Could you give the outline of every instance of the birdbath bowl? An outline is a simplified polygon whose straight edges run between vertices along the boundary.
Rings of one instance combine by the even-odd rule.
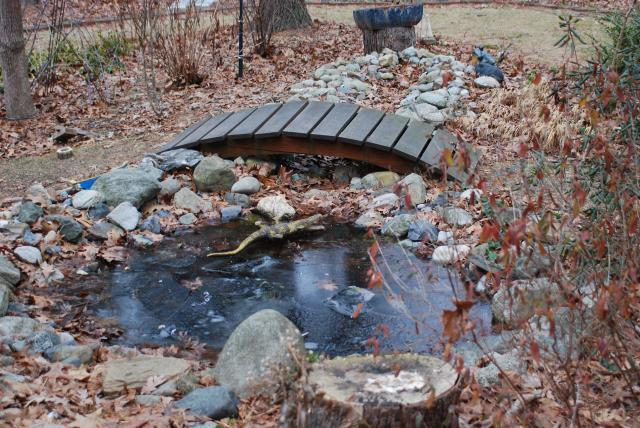
[[[423,14],[423,4],[416,4],[414,5],[405,5],[373,8],[359,9],[353,11],[353,17],[356,24],[363,33],[363,38],[365,53],[380,52],[386,47],[395,51],[400,51],[408,47],[415,45],[416,39],[414,26],[421,21]]]

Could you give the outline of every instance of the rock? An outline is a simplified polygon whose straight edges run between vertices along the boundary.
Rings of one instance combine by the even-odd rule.
[[[18,220],[23,223],[32,224],[36,222],[43,214],[43,210],[41,207],[30,201],[26,201],[20,205]]]
[[[127,231],[133,230],[136,228],[140,218],[140,214],[134,205],[128,202],[122,202],[112,211],[108,214],[107,218],[110,222],[118,226]]]
[[[38,332],[31,335],[26,339],[28,350],[30,354],[39,354],[44,353],[49,350],[53,348],[61,343],[60,337],[53,331],[41,331],[43,332]]]
[[[137,395],[136,395],[135,399],[136,403],[142,406],[152,406],[157,404],[161,402],[162,401],[162,397],[157,395],[141,394]]]
[[[0,254],[0,279],[3,279],[11,285],[13,286],[17,285],[20,280],[21,275],[21,271],[9,260],[5,256]]]
[[[409,225],[414,221],[415,217],[414,215],[406,214],[401,214],[394,217],[389,221],[384,224],[381,230],[381,234],[388,236],[392,236],[396,238],[400,238],[405,237],[409,229]]]
[[[393,73],[389,72],[384,72],[379,74],[379,79],[384,80],[393,80],[395,77]]]
[[[439,108],[443,108],[447,106],[447,97],[435,92],[424,92],[418,97],[418,101],[421,102],[430,104]]]
[[[36,246],[41,242],[42,238],[42,234],[39,233],[35,234],[28,229],[27,229],[23,235],[22,239],[25,244],[29,246]]]
[[[182,225],[186,225],[187,226],[193,224],[197,219],[197,217],[192,213],[188,213],[179,217],[179,221]]]
[[[399,198],[396,194],[392,193],[385,193],[373,199],[370,208],[376,208],[384,206],[394,206],[398,204]]]
[[[499,208],[495,210],[494,214],[495,220],[501,225],[505,226],[509,225],[516,220],[520,219],[522,216],[522,212],[520,209],[513,207],[507,207],[503,208]]]
[[[246,194],[248,195],[259,192],[261,188],[261,184],[255,177],[251,176],[246,176],[239,179],[231,188],[231,192],[235,193]]]
[[[220,212],[221,216],[222,223],[231,221],[236,219],[240,217],[242,211],[242,207],[235,205],[230,206],[221,208]]]
[[[415,173],[412,173],[403,178],[400,182],[403,185],[407,187],[407,191],[411,198],[411,203],[414,207],[419,204],[426,202],[427,189],[425,184],[421,176]]]
[[[382,226],[384,222],[384,217],[379,213],[375,211],[371,210],[361,215],[355,222],[355,226],[359,228],[365,229],[374,228],[378,228]]]
[[[419,242],[415,242],[408,239],[404,239],[399,242],[399,245],[404,248],[411,250],[415,250],[421,246],[422,244]]]
[[[219,192],[229,190],[236,180],[234,171],[228,167],[225,161],[216,155],[204,158],[195,169],[193,175],[193,179],[199,191],[208,192]]]
[[[51,327],[45,324],[41,324],[37,321],[31,318],[14,316],[5,316],[0,318],[0,337],[5,336],[27,336],[35,332],[47,330],[52,331]]]
[[[401,52],[402,57],[407,58],[411,57],[418,56],[417,49],[414,47],[412,46],[405,49]]]
[[[478,87],[483,88],[499,88],[500,86],[500,82],[498,82],[495,78],[488,76],[480,76],[474,80],[474,84]]]
[[[174,379],[187,373],[190,369],[190,365],[188,361],[182,359],[170,357],[158,357],[141,356],[128,359],[111,360],[104,365],[103,387],[103,391],[105,395],[117,394],[126,388],[131,389],[139,388],[145,385],[149,377],[162,377],[167,380]]]
[[[329,192],[319,189],[311,189],[304,193],[305,200],[306,199],[314,199],[312,198],[323,199],[329,196]]]
[[[250,198],[246,195],[242,194],[227,192],[224,196],[224,200],[228,203],[232,205],[237,205],[243,208],[248,208],[251,206],[251,202]]]
[[[58,231],[65,241],[76,244],[82,240],[83,234],[83,228],[81,224],[72,218],[70,217],[57,215],[46,216],[46,220],[56,223],[59,225]]]
[[[213,372],[216,381],[232,390],[242,398],[255,394],[272,392],[277,386],[273,379],[282,375],[281,369],[293,372],[296,368],[296,362],[289,349],[301,356],[306,355],[303,339],[295,325],[282,315],[274,310],[267,309],[255,313],[240,324],[233,332],[225,344]]]
[[[40,183],[35,183],[29,187],[26,194],[36,200],[46,205],[47,205],[53,202],[53,200],[50,195],[46,188]]]
[[[150,159],[155,166],[163,171],[169,172],[180,169],[187,168],[193,168],[200,163],[200,162],[204,157],[200,151],[189,149],[176,149],[163,152],[159,154],[147,155],[146,159]]]
[[[398,56],[394,53],[388,53],[390,54],[386,54],[379,57],[379,66],[384,68],[385,67],[392,67],[398,64],[399,63]]]
[[[507,372],[514,372],[523,373],[525,369],[522,358],[515,349],[510,352],[505,354],[500,354],[496,352],[491,353],[492,358],[497,362],[501,369]],[[476,379],[481,386],[488,387],[499,381],[501,373],[497,366],[491,362],[490,364],[477,370],[475,374]]]
[[[113,224],[106,221],[101,221],[94,224],[88,231],[89,237],[94,239],[103,240],[108,240],[110,235],[116,240],[121,238],[126,233],[121,228]]]
[[[29,227],[26,223],[19,222],[15,223],[2,224],[0,221],[0,234],[2,234],[3,239],[7,241],[14,241],[21,238]]]
[[[81,345],[65,345],[61,344],[49,349],[45,351],[45,357],[52,362],[61,362],[78,366],[89,363],[93,360],[94,352],[101,346],[96,343],[95,344]]]
[[[373,189],[391,186],[396,183],[400,180],[400,176],[396,173],[391,171],[381,171],[368,174],[361,179],[361,183],[365,189]]]
[[[432,83],[436,81],[441,75],[441,70],[439,69],[435,69],[433,70],[422,74],[419,78],[419,82],[422,83]]]
[[[331,309],[345,316],[350,317],[360,308],[360,314],[364,312],[364,305],[374,297],[375,297],[375,293],[363,288],[352,286],[348,286],[332,296],[324,302],[331,308]]]
[[[414,106],[417,115],[419,120],[425,120],[425,117],[438,112],[438,107],[435,106],[431,104],[425,103],[419,103]]]
[[[6,315],[11,295],[11,291],[8,284],[3,283],[4,280],[0,280],[0,318]]]
[[[43,259],[42,260],[42,255],[39,249],[34,247],[28,246],[20,246],[14,249],[14,254],[21,260],[27,263],[36,265],[42,263]]]
[[[436,111],[438,112],[429,113],[422,115],[422,118],[425,122],[437,125],[445,122],[446,118],[444,114],[440,111]]]
[[[160,218],[156,215],[153,215],[144,220],[140,226],[140,230],[144,230],[156,234],[162,234],[162,227],[160,222]]]
[[[88,210],[87,215],[88,218],[94,220],[105,218],[109,213],[110,211],[109,207],[106,204],[102,203],[98,203],[98,204]]]
[[[518,280],[511,282],[510,287],[505,284],[501,285],[492,300],[492,310],[494,318],[498,321],[504,323],[508,326],[514,327],[526,321],[537,311],[541,311],[549,307],[560,298],[560,290],[557,284],[553,283],[546,278],[539,278],[531,280]]]
[[[174,178],[167,178],[160,183],[160,189],[159,193],[160,197],[170,197],[177,193],[181,189],[181,185],[180,181]]]
[[[470,201],[473,197],[474,203],[479,203],[482,196],[482,191],[479,189],[467,189],[460,194],[460,199],[464,200],[465,201]]]
[[[140,248],[143,249],[148,248],[154,245],[157,242],[152,239],[146,236],[139,234],[131,234],[129,237],[131,241],[136,248]]]
[[[437,241],[441,243],[443,243],[450,244],[454,242],[454,236],[453,232],[449,231],[439,231],[438,234]]]
[[[99,191],[91,190],[81,190],[72,197],[72,206],[77,209],[88,209],[92,207],[101,202],[103,198]]]
[[[416,219],[409,224],[407,238],[412,241],[416,242],[420,242],[424,240],[429,241],[437,241],[439,231],[437,227],[426,220],[422,219]]]
[[[350,164],[351,165],[340,165],[335,168],[332,174],[332,180],[337,184],[347,184],[355,177],[360,177],[360,171],[358,167]],[[310,189],[313,190],[320,190],[318,189]]]
[[[209,200],[205,200],[189,189],[185,187],[181,189],[175,194],[174,198],[174,202],[177,207],[189,211],[193,213],[208,212],[212,209],[212,204]]]
[[[473,217],[468,212],[463,209],[455,207],[447,207],[442,210],[442,216],[445,222],[451,226],[463,227],[469,225],[473,223]]]
[[[433,252],[432,257],[432,261],[437,264],[446,265],[455,263],[455,262],[463,260],[468,254],[470,251],[470,247],[466,245],[447,245],[437,247]]]
[[[160,189],[159,183],[149,175],[149,171],[137,168],[128,168],[124,169],[117,169],[110,172],[99,177],[91,188],[103,194],[104,201],[108,206],[113,207],[117,206],[126,201],[138,209],[145,203],[156,197]]]
[[[405,117],[410,119],[411,120],[419,121],[422,120],[420,116],[417,112],[417,108],[415,108],[419,105],[414,105],[416,106],[408,106],[399,108],[395,113],[396,115]]]
[[[191,392],[175,403],[175,407],[188,409],[190,414],[207,417],[217,420],[225,418],[234,418],[238,416],[238,409],[239,401],[233,392],[224,387],[218,386],[211,386],[213,387],[200,388]]]
[[[262,214],[276,221],[279,221],[286,218],[290,218],[294,216],[296,212],[292,206],[288,204],[284,196],[279,195],[277,196],[269,196],[261,199],[257,205],[257,210]]]

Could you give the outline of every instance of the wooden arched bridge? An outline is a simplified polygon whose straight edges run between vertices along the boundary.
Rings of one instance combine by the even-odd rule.
[[[436,130],[434,125],[410,120],[405,117],[347,103],[293,101],[285,103],[271,104],[213,116],[207,116],[184,131],[158,151],[160,152],[181,148],[196,148],[217,153],[224,158],[249,155],[284,154],[298,153],[341,157],[368,162],[384,168],[401,172],[408,172],[419,168],[432,170],[440,168],[442,151],[449,148],[455,155],[457,138],[446,130]],[[448,168],[448,175],[463,182],[468,175],[457,168]],[[472,155],[471,169],[478,160]]]

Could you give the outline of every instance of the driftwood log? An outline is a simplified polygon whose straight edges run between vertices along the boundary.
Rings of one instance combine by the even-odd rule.
[[[324,427],[346,428],[357,427],[437,427],[454,425],[450,408],[459,398],[461,387],[457,372],[447,363],[434,357],[412,354],[403,354],[382,357],[364,356],[357,355],[330,360],[314,365],[295,398],[288,400],[283,409],[282,426],[303,428]]]

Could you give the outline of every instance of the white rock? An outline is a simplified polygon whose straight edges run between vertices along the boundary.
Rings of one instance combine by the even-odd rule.
[[[251,194],[259,192],[261,187],[261,183],[255,177],[251,176],[246,176],[239,179],[231,188],[231,192],[236,193],[247,194]]]
[[[470,247],[466,245],[448,245],[444,246],[440,246],[435,249],[432,255],[433,262],[438,264],[445,265],[452,264],[458,261],[462,260],[468,255],[470,251]]]
[[[140,218],[140,213],[131,203],[127,202],[123,202],[107,215],[107,219],[112,223],[120,227],[125,230],[130,231],[136,228]]]
[[[500,87],[500,83],[494,78],[489,76],[480,76],[474,80],[474,84],[478,87],[483,88],[498,88]]]
[[[439,231],[437,239],[438,242],[448,244],[453,243],[454,239],[454,234],[450,231]]]
[[[97,191],[93,190],[81,190],[72,197],[72,204],[74,208],[79,209],[87,209],[92,207],[101,202],[103,198],[101,193]]]
[[[43,259],[40,250],[34,247],[28,246],[20,246],[14,249],[14,254],[21,260],[27,263],[34,264],[34,265],[42,263]]]
[[[385,206],[393,206],[398,203],[399,197],[393,193],[387,193],[374,198],[371,204],[371,208],[375,208]]]
[[[467,189],[460,194],[460,198],[465,201],[470,201],[473,194],[473,198],[476,203],[479,202],[482,195],[482,191],[479,189]]]
[[[290,218],[294,216],[296,212],[292,206],[288,204],[284,196],[279,195],[277,196],[269,196],[261,199],[257,205],[257,210],[262,214],[271,218],[276,221],[286,218]]]

